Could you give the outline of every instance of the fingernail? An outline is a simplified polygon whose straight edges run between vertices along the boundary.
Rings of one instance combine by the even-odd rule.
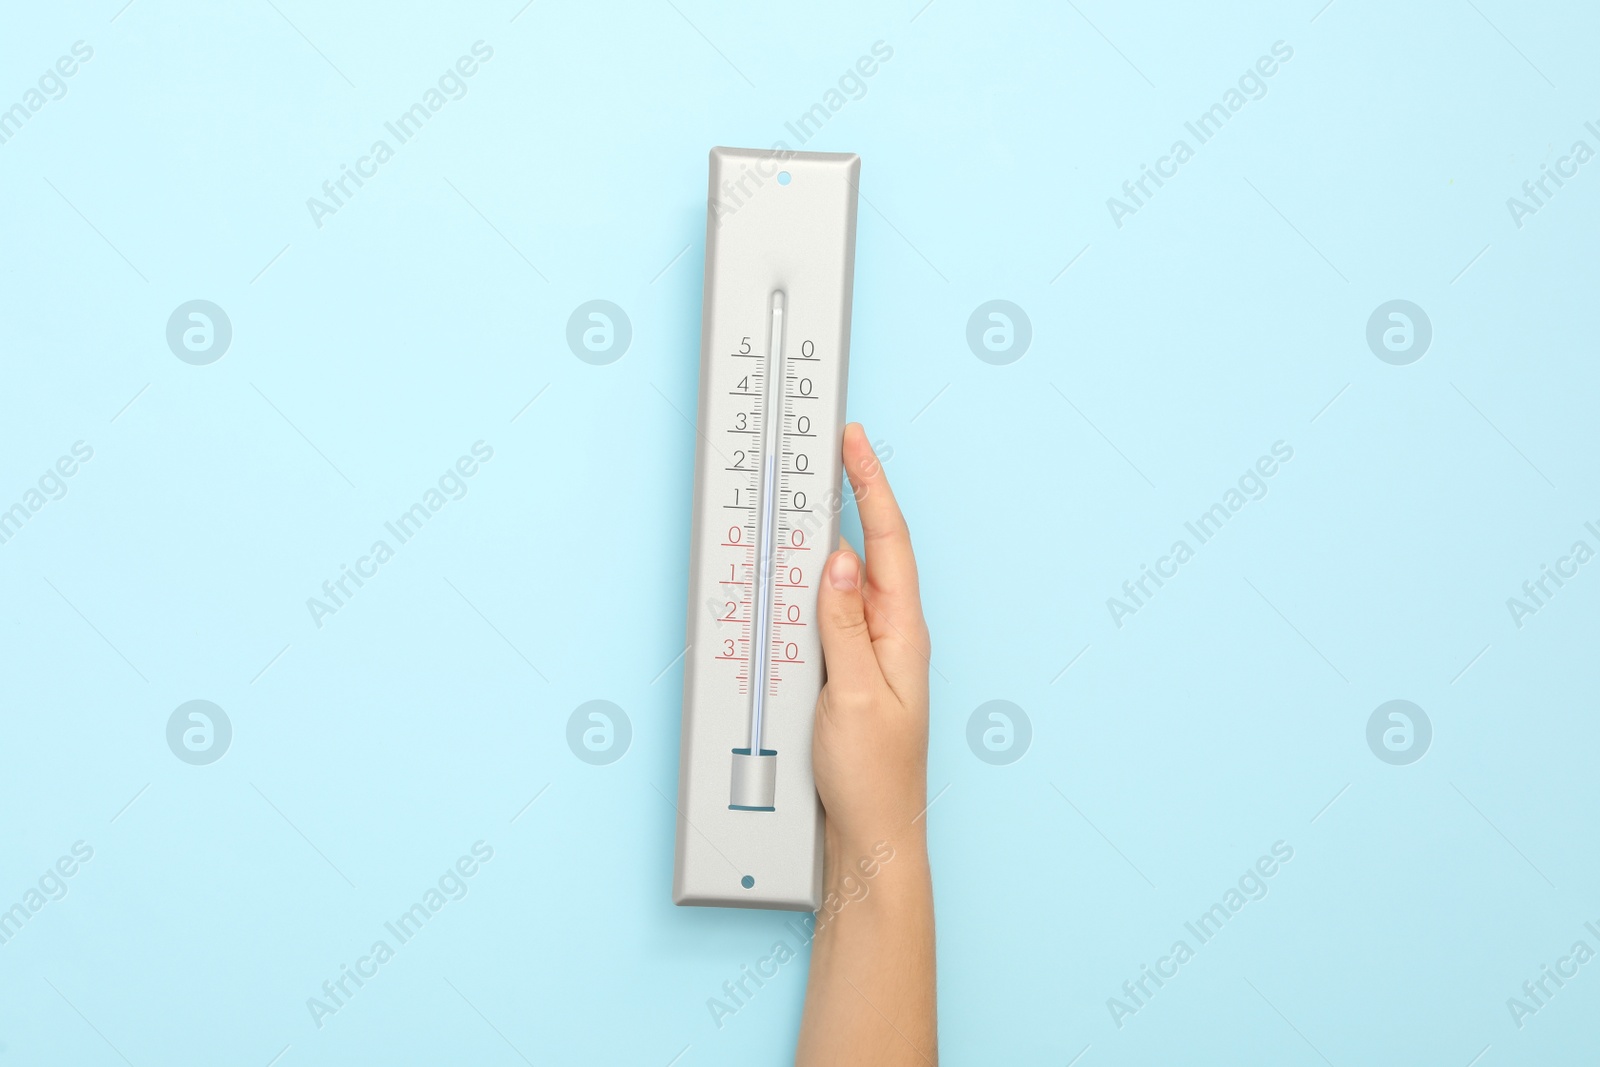
[[[856,557],[849,552],[839,553],[830,567],[829,576],[830,582],[835,589],[842,590],[850,589],[856,586],[859,568]]]

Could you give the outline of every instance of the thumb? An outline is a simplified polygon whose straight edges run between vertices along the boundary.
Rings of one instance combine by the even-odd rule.
[[[864,603],[859,587],[862,571],[860,560],[846,547],[829,557],[818,585],[818,619],[829,688],[838,696],[853,692],[869,692],[880,673],[864,613]]]

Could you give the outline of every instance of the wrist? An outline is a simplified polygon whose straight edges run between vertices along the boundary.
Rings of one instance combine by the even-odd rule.
[[[882,865],[914,865],[926,867],[927,862],[926,832],[921,821],[896,828],[849,826],[839,826],[831,819],[825,823],[824,844],[825,875],[830,883],[847,875],[871,877],[869,872]]]

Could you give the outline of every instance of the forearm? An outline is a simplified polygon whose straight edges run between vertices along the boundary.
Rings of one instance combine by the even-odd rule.
[[[937,1062],[935,943],[931,878],[922,823],[911,828],[871,840],[837,840],[830,831],[825,848],[825,902],[817,917],[805,1008],[796,1056],[797,1067],[820,1065],[931,1065]]]

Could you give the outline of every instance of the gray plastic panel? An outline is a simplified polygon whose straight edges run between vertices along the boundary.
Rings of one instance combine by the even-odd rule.
[[[814,910],[821,901],[823,817],[812,777],[811,744],[815,705],[824,677],[815,612],[819,570],[837,541],[843,487],[839,451],[845,413],[859,168],[858,156],[718,148],[711,151],[698,420],[673,900],[676,904]],[[752,738],[752,705],[761,667],[759,647],[772,650],[757,736]],[[763,484],[771,483],[770,552],[763,552]],[[781,352],[783,371],[768,401],[766,369]],[[740,801],[765,800],[767,770],[773,772],[771,808]],[[773,474],[762,477],[768,454],[773,455]]]

